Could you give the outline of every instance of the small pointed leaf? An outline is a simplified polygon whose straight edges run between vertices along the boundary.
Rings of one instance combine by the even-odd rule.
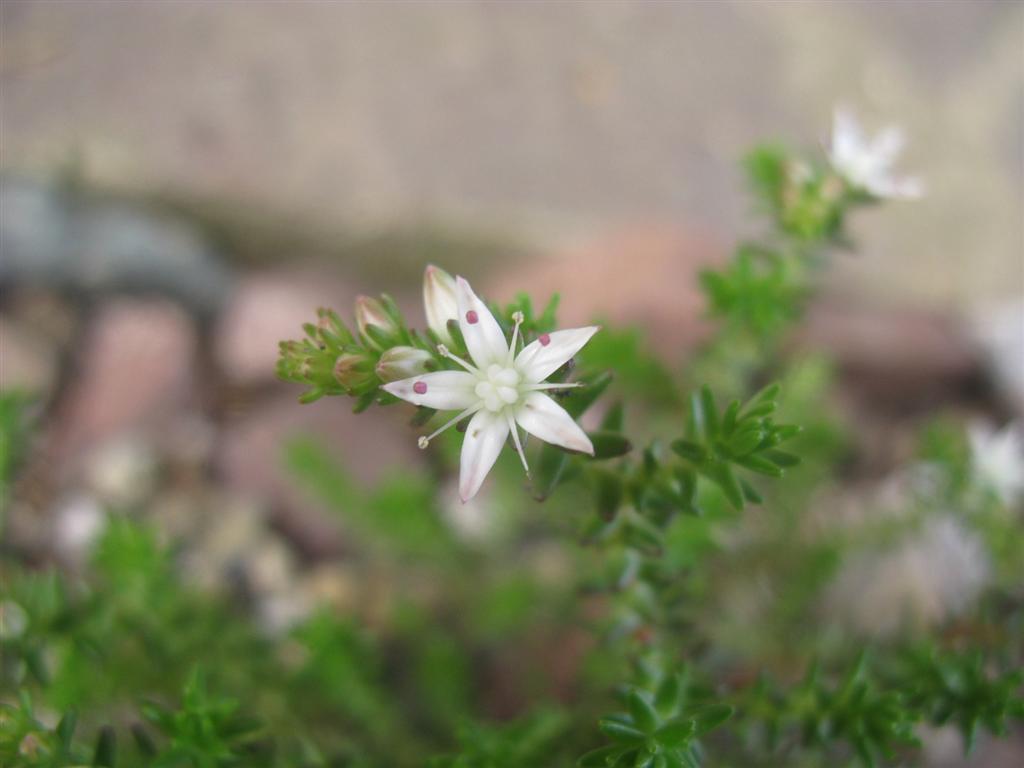
[[[92,762],[92,766],[97,767],[114,768],[116,759],[116,735],[113,729],[108,726],[104,726],[100,731],[98,735]]]
[[[694,718],[697,734],[702,735],[720,726],[732,716],[734,711],[733,707],[722,704],[714,704],[703,708],[694,713]]]
[[[588,433],[594,448],[594,459],[599,460],[615,458],[622,456],[632,450],[632,444],[622,433],[602,431]]]
[[[636,728],[616,720],[606,718],[599,721],[599,729],[606,735],[616,741],[624,743],[635,743],[644,740],[645,734]]]
[[[691,718],[678,718],[667,723],[658,729],[655,734],[655,738],[661,743],[668,747],[674,748],[686,746],[696,733],[696,722]]]
[[[638,691],[634,689],[630,693],[628,697],[628,703],[630,714],[634,722],[639,729],[646,733],[651,733],[655,730],[660,719],[654,707],[648,699]]]
[[[672,442],[670,446],[674,452],[683,458],[698,464],[704,461],[707,456],[707,451],[700,445],[694,441],[680,439]]]

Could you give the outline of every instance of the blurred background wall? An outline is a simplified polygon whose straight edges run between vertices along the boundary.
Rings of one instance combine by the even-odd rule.
[[[920,204],[897,206],[857,224],[867,258],[842,259],[832,281],[851,291],[951,307],[1018,295],[1024,290],[1022,121],[1024,5],[1008,0],[777,2],[745,0],[627,3],[94,2],[90,0],[3,1],[1,8],[2,168],[50,172],[70,166],[87,181],[104,187],[247,205],[279,214],[296,226],[319,226],[360,233],[428,224],[508,236],[553,259],[580,243],[617,232],[671,225],[728,245],[743,228],[748,207],[736,162],[751,143],[772,136],[809,145],[826,141],[833,104],[853,104],[873,128],[889,120],[903,124],[912,140],[903,165],[926,178],[930,195]]]

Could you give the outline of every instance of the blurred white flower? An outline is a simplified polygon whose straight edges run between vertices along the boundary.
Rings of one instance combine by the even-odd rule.
[[[899,127],[891,126],[883,130],[872,139],[868,139],[859,123],[849,110],[840,107],[835,110],[831,149],[829,155],[833,167],[853,186],[879,198],[914,199],[921,197],[924,192],[924,184],[916,177],[898,177],[893,174],[892,166],[905,144],[905,135]]]
[[[107,515],[95,499],[82,493],[67,500],[56,512],[54,539],[55,548],[62,556],[76,561],[84,559],[90,552],[107,525]]]
[[[1004,504],[1012,507],[1024,494],[1024,439],[1020,423],[1010,423],[1001,430],[997,431],[986,423],[977,422],[970,425],[968,432],[973,470],[978,481],[996,493]]]
[[[545,383],[546,379],[578,352],[599,329],[595,326],[544,333],[516,354],[519,329],[524,317],[517,312],[511,343],[506,342],[503,332],[488,308],[475,294],[467,281],[460,277],[455,280],[458,320],[472,363],[458,358],[441,345],[438,351],[462,366],[466,371],[444,371],[424,374],[383,385],[386,391],[413,404],[443,410],[458,410],[458,415],[428,437],[420,437],[419,446],[424,449],[433,437],[471,415],[462,448],[459,493],[464,503],[476,494],[510,434],[525,469],[529,472],[518,431],[519,427],[542,440],[575,451],[593,454],[592,442],[566,411],[544,392],[574,387],[579,384]]]
[[[882,552],[870,551],[853,558],[842,568],[829,592],[829,601],[833,608],[861,631],[876,636],[890,635],[909,626],[924,627],[933,625],[961,612],[975,600],[988,581],[990,570],[986,547],[977,535],[968,530],[953,515],[939,515],[926,522],[921,530],[894,549]]]
[[[1008,405],[1019,416],[1024,418],[1024,295],[1006,302],[996,303],[986,303],[984,307],[972,313],[969,323],[971,334],[984,352],[994,383]]]
[[[122,436],[104,443],[90,453],[87,466],[87,482],[99,501],[117,510],[142,504],[153,492],[157,483],[159,471],[157,456],[153,446],[139,436]]]

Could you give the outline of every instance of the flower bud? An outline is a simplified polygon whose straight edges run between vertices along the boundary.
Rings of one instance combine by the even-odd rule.
[[[379,331],[389,336],[398,332],[399,328],[378,299],[361,295],[356,298],[355,309],[355,316],[358,328],[367,340],[374,346],[378,346],[376,339],[368,331],[368,326],[376,326]]]
[[[434,265],[427,265],[424,275],[423,294],[425,311],[428,327],[443,341],[450,344],[452,340],[447,327],[448,320],[458,320],[458,308],[455,289],[455,282],[451,275]]]
[[[350,390],[360,387],[370,381],[372,377],[369,359],[363,355],[347,353],[343,353],[336,359],[333,370],[333,374],[337,382],[343,387]]]
[[[382,354],[376,367],[376,373],[379,379],[386,383],[412,377],[426,372],[428,363],[432,360],[431,354],[423,350],[407,346],[397,346],[387,350]]]

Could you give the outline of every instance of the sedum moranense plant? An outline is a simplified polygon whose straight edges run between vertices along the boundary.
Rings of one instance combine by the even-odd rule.
[[[829,152],[803,155],[775,145],[756,148],[745,161],[757,201],[769,223],[761,237],[740,243],[727,263],[699,276],[715,328],[678,371],[647,351],[641,334],[608,326],[558,330],[556,296],[537,312],[527,296],[496,305],[435,265],[426,267],[423,284],[424,328],[408,320],[388,296],[358,298],[351,323],[332,310],[318,310],[303,339],[282,343],[278,374],[304,387],[302,401],[347,396],[356,411],[383,406],[413,414],[409,440],[424,445],[425,469],[405,468],[368,485],[350,476],[329,451],[304,438],[284,445],[284,461],[296,479],[343,519],[364,608],[317,611],[283,635],[267,635],[236,597],[197,591],[184,580],[175,555],[135,510],[116,510],[80,576],[40,573],[0,547],[0,764],[13,766],[194,766],[511,768],[729,766],[914,765],[922,726],[954,728],[968,751],[988,733],[1003,733],[1024,714],[1020,673],[1024,630],[1019,439],[1013,430],[991,431],[942,417],[921,426],[913,469],[927,468],[928,483],[904,501],[906,512],[855,530],[822,526],[815,510],[854,460],[848,426],[830,404],[830,361],[796,351],[789,342],[822,271],[852,245],[847,228],[855,211],[922,191],[921,185],[893,172],[901,137],[891,131],[872,138],[846,113],[837,115]],[[844,561],[951,517],[985,543],[990,579],[981,597],[933,629],[882,638],[828,628],[822,602]],[[0,396],[0,487],[6,495],[32,432],[24,396]],[[453,511],[525,521],[517,535],[469,545],[444,520]],[[497,718],[491,688],[513,688],[516,718]],[[555,705],[535,680],[558,676],[573,669]],[[553,546],[570,560],[556,581],[546,578]],[[449,476],[468,503],[447,503]]]
[[[813,452],[829,418],[801,437],[801,427],[776,420],[786,404],[776,380],[799,382],[803,366],[783,347],[787,332],[799,322],[819,274],[836,250],[850,249],[846,224],[852,211],[892,199],[911,200],[923,194],[923,183],[892,170],[905,141],[898,127],[869,138],[850,111],[838,108],[826,157],[800,156],[775,145],[755,149],[746,163],[755,194],[774,226],[761,240],[741,243],[727,266],[700,274],[710,313],[720,324],[678,379],[691,395],[669,398],[684,405],[665,431],[638,452],[624,432],[624,404],[602,405],[598,429],[586,435],[576,423],[611,387],[613,372],[593,365],[594,359],[615,368],[615,354],[588,356],[587,341],[602,345],[598,327],[553,332],[556,297],[536,319],[525,296],[505,307],[482,303],[465,280],[428,265],[424,278],[425,332],[410,331],[389,297],[357,303],[358,332],[350,332],[333,313],[321,311],[321,324],[307,327],[307,340],[282,344],[281,376],[308,386],[306,400],[343,391],[357,398],[356,409],[401,399],[421,407],[414,421],[425,425],[435,409],[459,412],[420,441],[421,448],[454,423],[466,425],[460,468],[461,499],[473,497],[506,440],[514,447],[540,501],[568,482],[572,494],[590,493],[594,513],[580,528],[580,540],[595,551],[595,572],[581,581],[582,589],[606,595],[606,616],[594,629],[604,637],[605,662],[619,669],[621,710],[598,721],[606,742],[579,758],[579,765],[648,768],[695,768],[700,765],[839,765],[853,758],[866,765],[905,761],[919,745],[917,726],[955,723],[970,752],[981,729],[1004,734],[1008,720],[1023,714],[1019,649],[1000,641],[944,644],[938,636],[870,651],[868,641],[848,643],[799,670],[804,641],[791,636],[791,655],[778,675],[715,651],[693,609],[714,594],[700,570],[719,567],[723,558],[708,543],[718,531],[737,526],[749,504],[765,504],[765,486],[755,478],[781,478],[800,463],[801,440]],[[787,543],[793,561],[786,592],[799,594],[781,621],[813,622],[814,580],[826,584],[846,540],[824,535],[819,541]],[[977,618],[976,637],[1008,637],[999,627],[1018,613],[1021,594],[1011,588],[999,611]],[[973,519],[1002,519],[996,539],[1020,541],[1019,525],[990,510]],[[438,765],[498,765],[477,755],[478,744]],[[775,536],[791,540],[800,519],[780,513]],[[530,460],[518,427],[544,441]],[[782,506],[807,502],[809,494],[779,494]],[[359,376],[338,368],[338,359],[360,360]],[[388,358],[400,356],[411,364],[392,373]],[[380,308],[372,319],[360,319],[360,305]],[[1008,580],[1020,575],[1009,556]]]

